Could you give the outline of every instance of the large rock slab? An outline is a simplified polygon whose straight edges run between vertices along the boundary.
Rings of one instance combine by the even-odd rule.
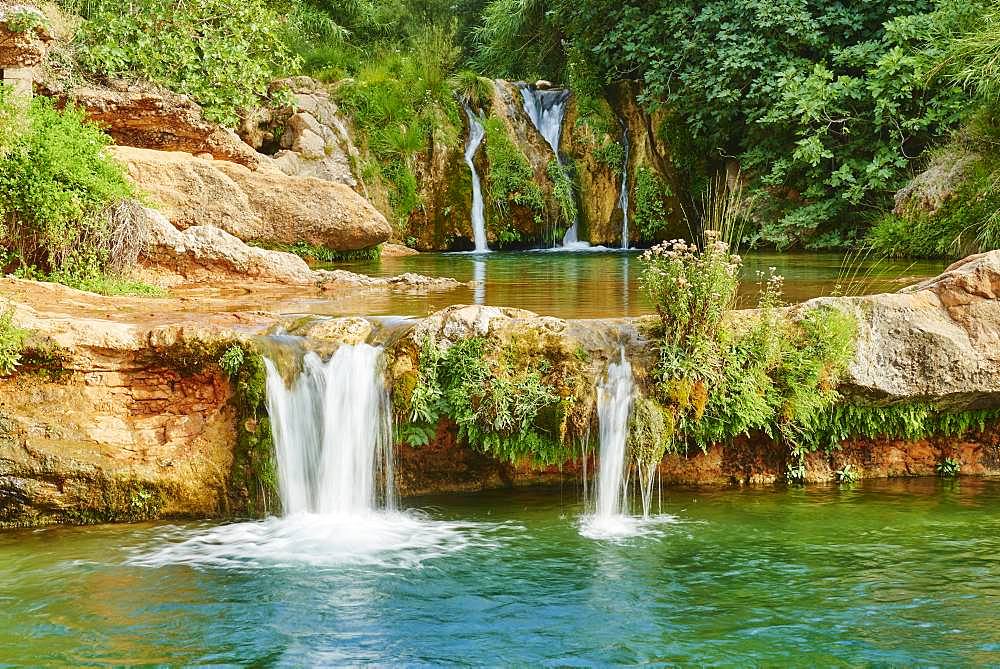
[[[187,97],[151,85],[112,81],[108,86],[80,86],[65,90],[57,84],[43,86],[41,92],[56,98],[63,104],[73,104],[83,109],[89,119],[97,123],[120,145],[167,151],[183,151],[195,154],[209,154],[216,159],[230,161],[254,169],[260,165],[262,156],[238,137],[234,132],[206,119],[200,106]]]
[[[125,164],[133,181],[152,196],[159,208],[176,228],[209,225],[220,228],[244,241],[268,244],[292,244],[302,241],[340,251],[368,248],[388,240],[392,232],[390,225],[380,213],[347,185],[310,178],[291,177],[277,172],[253,171],[234,163],[198,158],[187,153],[155,151],[128,147],[110,147],[111,153]]]

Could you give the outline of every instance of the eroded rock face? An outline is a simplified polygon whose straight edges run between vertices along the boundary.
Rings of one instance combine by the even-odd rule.
[[[42,88],[41,93],[57,98],[64,104],[74,104],[83,109],[91,120],[101,125],[117,144],[127,146],[165,151],[182,151],[194,154],[209,154],[215,159],[233,162],[257,170],[262,157],[233,132],[205,119],[201,107],[187,97],[147,84],[142,85],[123,82],[112,82],[107,87],[83,86],[63,90],[57,85]]]
[[[953,151],[936,156],[927,169],[914,177],[906,186],[896,193],[893,213],[900,216],[906,216],[918,213],[933,215],[950,199],[969,173],[982,159],[978,154]]]
[[[43,63],[47,53],[47,45],[54,39],[47,27],[44,13],[33,5],[16,3],[10,4],[0,4],[0,70],[18,68],[33,68]],[[29,19],[33,25],[24,30],[18,24],[24,18]]]
[[[363,198],[346,185],[310,178],[292,177],[276,172],[253,171],[234,163],[197,158],[187,153],[154,151],[127,147],[110,147],[112,154],[126,165],[133,181],[155,199],[158,207],[178,229],[208,225],[220,228],[242,240],[270,244],[292,244],[302,241],[340,251],[369,248],[387,240],[393,231],[384,217]]]
[[[241,123],[240,136],[255,149],[273,152],[273,165],[284,173],[293,176],[307,176],[340,183],[357,189],[359,182],[352,167],[360,154],[352,141],[346,120],[340,116],[337,106],[331,99],[324,85],[308,77],[292,77],[273,82],[270,87],[272,94],[282,91],[291,98],[291,104],[275,109],[260,109],[248,114]]]
[[[146,210],[149,223],[149,247],[142,259],[145,265],[155,272],[168,274],[163,283],[174,283],[173,276],[179,277],[176,282],[239,282],[249,280],[308,286],[318,283],[318,278],[301,258],[293,254],[248,246],[232,235],[214,226],[192,226],[180,232],[158,211]]]

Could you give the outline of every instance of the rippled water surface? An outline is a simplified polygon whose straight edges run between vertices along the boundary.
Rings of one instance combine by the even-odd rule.
[[[564,318],[597,318],[635,316],[653,312],[639,284],[640,262],[638,252],[594,251],[586,252],[511,252],[484,254],[429,254],[344,264],[337,266],[373,276],[389,276],[411,271],[432,276],[450,276],[464,282],[476,281],[474,286],[422,295],[356,293],[319,299],[308,306],[310,312],[331,315],[391,315],[422,316],[452,304],[480,304],[515,307]],[[785,277],[785,296],[792,303],[832,293],[840,283],[844,291],[854,294],[893,291],[939,273],[945,264],[937,261],[854,261],[835,254],[751,254],[745,258],[743,300],[749,306],[757,299],[756,273],[773,267]]]
[[[325,527],[319,518],[227,525],[195,524],[61,528],[0,532],[0,664],[195,663],[306,665],[373,664],[598,665],[620,663],[887,665],[1000,663],[1000,481],[967,479],[951,485],[932,480],[873,483],[857,487],[664,492],[662,511],[671,517],[636,538],[615,542],[589,540],[580,535],[577,490],[519,491],[415,500],[424,513]]]

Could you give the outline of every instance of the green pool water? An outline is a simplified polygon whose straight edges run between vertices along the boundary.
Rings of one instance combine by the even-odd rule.
[[[393,276],[409,271],[432,276],[448,276],[477,285],[450,291],[421,294],[376,294],[359,292],[327,297],[297,306],[298,310],[327,315],[381,315],[422,316],[453,304],[480,304],[515,307],[564,318],[593,318],[635,316],[653,312],[643,294],[639,280],[641,265],[638,252],[607,251],[603,252],[506,252],[481,255],[437,253],[340,264],[336,267],[374,276]],[[744,259],[742,305],[754,305],[757,293],[757,272],[773,267],[785,277],[785,298],[793,303],[833,293],[838,285],[851,294],[893,291],[939,273],[946,264],[936,261],[855,261],[836,254],[751,254]]]
[[[852,487],[728,490],[664,490],[659,519],[643,535],[616,542],[588,540],[579,534],[581,507],[578,489],[516,491],[412,500],[409,505],[424,509],[391,521],[373,518],[325,529],[321,519],[218,525],[200,523],[23,530],[0,532],[0,665],[191,664],[275,666],[381,665],[598,666],[625,664],[709,666],[979,666],[1000,664],[1000,481],[967,479],[952,483],[922,479],[874,482]]]

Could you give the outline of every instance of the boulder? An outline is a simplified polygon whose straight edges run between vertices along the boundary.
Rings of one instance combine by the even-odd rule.
[[[857,352],[843,387],[844,393],[882,402],[929,402],[950,410],[974,409],[1000,406],[1000,250],[967,258],[949,267],[943,274],[897,293],[851,298],[822,298],[805,303],[804,307],[819,303],[826,303],[854,314],[859,325]]]
[[[296,285],[315,285],[316,277],[305,262],[294,254],[263,249],[246,245],[237,238],[218,228],[209,225],[193,226],[181,231],[176,229],[162,213],[146,209],[149,226],[149,246],[142,259],[148,268],[176,276],[186,281],[243,281],[247,279]]]
[[[117,144],[127,146],[168,151],[183,151],[194,154],[209,154],[216,159],[234,162],[252,169],[258,169],[261,156],[231,131],[205,119],[201,107],[185,96],[144,84],[113,82],[108,87],[81,86],[66,90],[57,85],[44,84],[41,93],[57,98],[64,104],[74,104],[83,109],[91,120],[101,125]]]
[[[263,170],[253,171],[230,162],[201,160],[187,153],[154,151],[129,147],[110,147],[111,153],[125,164],[133,181],[152,196],[172,224],[180,229],[208,225],[220,228],[244,241],[266,244],[293,244],[301,241],[339,251],[348,251],[372,247],[389,239],[392,231],[386,219],[363,198],[346,185],[312,178],[293,177]]]
[[[925,171],[917,175],[903,188],[895,194],[893,213],[900,216],[907,216],[916,213],[935,214],[955,192],[970,172],[983,159],[977,154],[953,150],[937,155]]]

